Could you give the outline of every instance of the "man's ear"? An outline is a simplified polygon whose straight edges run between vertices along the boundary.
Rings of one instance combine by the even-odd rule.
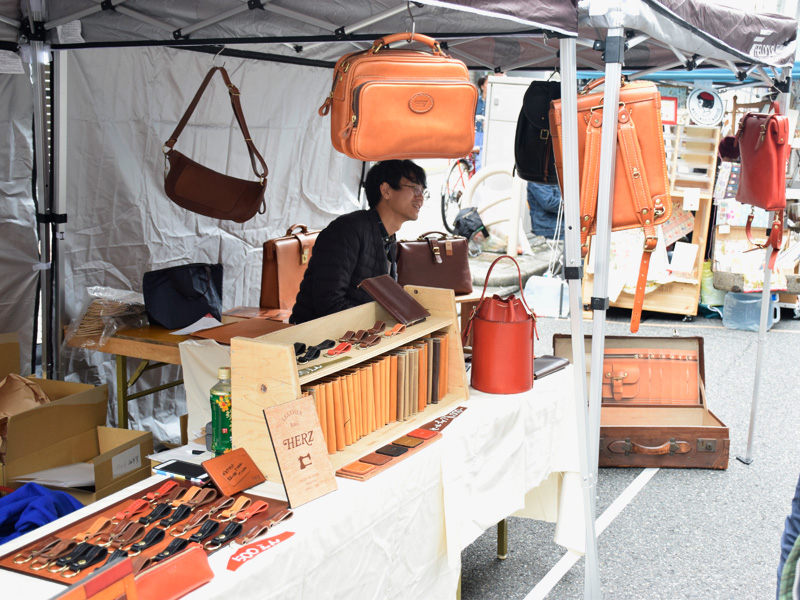
[[[390,191],[392,189],[388,182],[383,182],[380,186],[381,195],[381,199],[384,199],[389,197]]]

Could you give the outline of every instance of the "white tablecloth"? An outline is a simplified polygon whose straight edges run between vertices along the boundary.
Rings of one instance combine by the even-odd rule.
[[[538,382],[530,392],[511,396],[493,396],[472,390],[464,412],[444,430],[442,439],[365,483],[337,478],[339,490],[298,508],[293,518],[275,527],[270,534],[293,531],[294,537],[266,551],[234,572],[225,568],[234,550],[227,547],[209,557],[216,578],[186,598],[220,599],[269,598],[281,599],[356,598],[396,599],[454,597],[460,570],[461,550],[504,517],[515,513],[558,522],[555,542],[581,552],[583,545],[583,518],[579,480],[571,366]],[[58,591],[58,585],[0,570],[0,590],[25,590],[27,599],[47,598]],[[0,547],[0,554],[5,554],[48,531],[63,527],[64,519]],[[130,488],[100,502],[105,506],[132,493]],[[75,514],[88,514],[98,509],[95,504]],[[150,479],[136,486],[142,489],[154,481]]]

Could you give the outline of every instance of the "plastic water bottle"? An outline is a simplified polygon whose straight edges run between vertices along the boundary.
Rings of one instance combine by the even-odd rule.
[[[762,293],[745,293],[729,292],[725,295],[723,307],[723,324],[726,328],[754,331],[759,331]],[[770,294],[770,306],[768,310],[767,329],[771,328],[775,322],[780,321],[780,308],[777,304],[777,294]]]
[[[219,367],[218,374],[219,381],[210,389],[210,397],[212,421],[212,443],[211,448],[216,457],[232,450],[231,419],[231,372],[230,367]]]

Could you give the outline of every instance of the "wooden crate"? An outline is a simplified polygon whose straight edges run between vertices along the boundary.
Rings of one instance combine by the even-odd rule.
[[[388,329],[394,324],[393,318],[377,303],[373,302],[253,339],[234,338],[231,342],[232,390],[232,430],[234,447],[244,447],[270,481],[282,481],[262,409],[291,401],[301,396],[301,387],[369,360],[434,332],[449,333],[448,358],[448,394],[436,404],[404,421],[392,423],[368,435],[330,457],[334,470],[352,462],[372,450],[388,443],[418,426],[448,412],[454,403],[468,400],[468,389],[463,354],[459,336],[454,295],[451,290],[408,285],[404,288],[432,314],[425,321],[408,327],[404,333],[391,337],[384,337],[379,344],[366,350],[352,350],[345,355],[349,360],[334,362],[323,357],[303,365],[296,364],[293,348],[295,342],[313,345],[327,339],[339,339],[346,331],[370,328],[376,320],[386,321]],[[323,364],[319,371],[299,377],[298,369]]]
[[[606,336],[605,349],[624,348],[636,348],[689,350],[698,352],[698,405],[678,405],[630,403],[602,403],[601,409],[599,467],[669,467],[727,469],[729,457],[729,429],[708,409],[704,381],[703,337],[670,337]],[[554,354],[572,360],[572,341],[570,336],[555,334],[553,340]],[[591,362],[591,335],[585,338],[587,381],[588,390]]]

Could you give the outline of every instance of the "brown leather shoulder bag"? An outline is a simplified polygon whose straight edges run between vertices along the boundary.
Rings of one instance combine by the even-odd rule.
[[[254,217],[257,212],[263,213],[265,208],[264,201],[268,170],[266,163],[251,139],[241,107],[239,90],[232,83],[225,68],[215,66],[209,71],[173,133],[164,145],[165,163],[165,192],[171,200],[186,210],[210,217],[242,223]],[[216,70],[220,72],[229,92],[232,108],[245,140],[253,169],[258,181],[248,181],[223,174],[199,164],[173,148]]]

